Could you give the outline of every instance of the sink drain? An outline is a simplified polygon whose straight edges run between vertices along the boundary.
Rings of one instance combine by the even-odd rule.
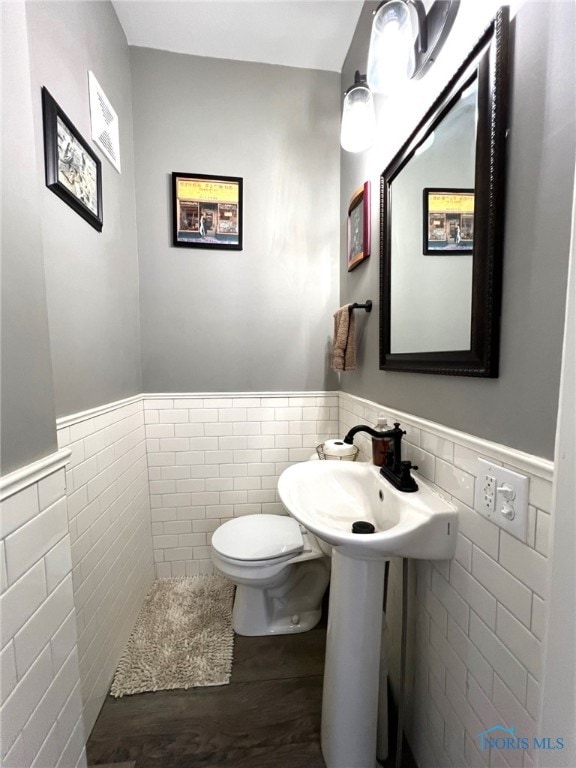
[[[352,532],[359,534],[367,534],[374,533],[375,529],[374,525],[368,522],[364,521],[357,521],[352,524]]]

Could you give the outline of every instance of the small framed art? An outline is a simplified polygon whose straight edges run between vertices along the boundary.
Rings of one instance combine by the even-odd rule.
[[[348,240],[347,259],[348,271],[353,270],[366,259],[370,256],[370,182],[367,181],[355,191],[351,199],[348,211]]]
[[[173,245],[177,247],[202,248],[225,250],[242,250],[242,229],[243,179],[238,177],[172,172],[172,223]]]
[[[423,249],[425,255],[448,255],[469,254],[473,253],[474,237],[474,189],[440,188],[424,188],[423,193]]]
[[[45,87],[42,87],[42,96],[44,143],[45,174],[46,186],[98,231],[101,232],[103,224],[102,199],[102,178],[101,161],[93,151]]]

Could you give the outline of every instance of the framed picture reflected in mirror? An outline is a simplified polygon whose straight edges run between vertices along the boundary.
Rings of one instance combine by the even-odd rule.
[[[473,253],[474,233],[474,189],[438,188],[425,188],[423,192],[423,253],[427,255],[457,255],[463,253]]]

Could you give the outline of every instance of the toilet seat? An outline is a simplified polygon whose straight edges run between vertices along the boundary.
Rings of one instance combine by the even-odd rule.
[[[215,531],[212,537],[212,545],[217,554],[225,561],[235,563],[241,562],[254,566],[259,564],[270,565],[283,562],[303,551],[304,541],[300,527],[296,520],[287,516],[261,514],[237,518],[227,521]]]
[[[233,611],[233,629],[240,635],[254,636],[308,631],[317,624],[322,615],[322,601],[330,575],[330,561],[317,538],[289,516],[254,514],[228,520],[215,531],[212,537],[211,555],[215,570],[233,582],[236,587]]]

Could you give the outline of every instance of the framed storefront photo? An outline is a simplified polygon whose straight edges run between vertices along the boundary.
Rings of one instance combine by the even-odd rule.
[[[242,221],[243,179],[238,177],[172,172],[172,223],[173,245],[177,247],[216,249],[221,250],[242,250]]]
[[[472,254],[474,243],[474,189],[438,188],[424,188],[423,193],[423,252],[427,255],[447,255]]]
[[[93,151],[45,87],[42,92],[45,174],[46,186],[100,233],[103,225],[102,202],[102,178],[101,161]]]
[[[348,210],[348,234],[347,267],[350,272],[370,256],[370,182],[367,181],[353,193]]]

